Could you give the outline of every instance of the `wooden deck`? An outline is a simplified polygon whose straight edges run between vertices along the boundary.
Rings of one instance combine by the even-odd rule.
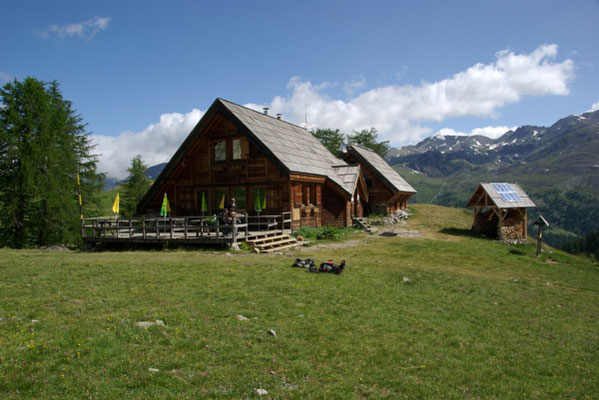
[[[245,214],[240,214],[235,224],[224,224],[222,218],[211,216],[165,217],[138,219],[90,218],[82,218],[81,231],[84,242],[89,243],[121,243],[125,242],[134,243],[165,243],[210,244],[227,244],[232,246],[240,242],[250,240],[268,233],[282,233],[291,231],[291,212],[285,212],[278,215],[249,216]]]

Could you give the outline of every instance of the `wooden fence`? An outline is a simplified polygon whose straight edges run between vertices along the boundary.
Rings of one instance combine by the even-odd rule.
[[[238,214],[234,220],[227,221],[225,217],[221,216],[162,217],[138,219],[92,218],[83,218],[81,224],[81,232],[85,242],[114,242],[125,241],[143,243],[172,241],[176,242],[215,243],[235,243],[246,240],[256,233],[271,230],[291,231],[291,212],[284,212],[278,215],[258,215]]]

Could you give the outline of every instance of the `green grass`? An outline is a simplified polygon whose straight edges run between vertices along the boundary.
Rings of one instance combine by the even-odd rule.
[[[425,237],[413,239],[366,236],[358,247],[322,248],[278,256],[202,251],[121,252],[87,253],[0,249],[0,398],[254,398],[254,388],[267,389],[270,398],[597,398],[599,361],[599,268],[586,259],[547,249],[539,259],[534,256],[535,245],[510,246],[469,234],[471,215],[463,210],[414,204],[407,229],[421,230]],[[312,274],[290,267],[296,257],[347,261],[347,269],[341,276]],[[163,319],[167,327],[137,328],[135,321]],[[236,321],[236,314],[247,316],[250,321]],[[277,338],[265,333],[270,329],[277,331]]]

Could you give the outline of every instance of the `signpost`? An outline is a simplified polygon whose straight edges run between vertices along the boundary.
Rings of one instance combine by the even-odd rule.
[[[543,226],[549,227],[549,223],[546,221],[542,215],[540,215],[538,219],[533,223],[538,226],[538,230],[537,251],[537,257],[540,255],[541,251],[542,231]]]

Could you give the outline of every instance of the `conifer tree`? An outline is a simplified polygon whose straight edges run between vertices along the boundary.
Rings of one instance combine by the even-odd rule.
[[[339,129],[320,129],[320,128],[312,132],[312,135],[316,137],[333,155],[337,157],[341,157],[343,149],[342,149],[345,137],[343,133],[340,133]]]
[[[37,246],[62,243],[71,244],[80,241],[80,215],[77,197],[77,170],[81,175],[81,189],[84,200],[84,214],[98,209],[96,195],[103,186],[103,175],[96,172],[97,157],[92,153],[93,149],[81,118],[73,109],[71,103],[63,98],[56,81],[48,83],[29,77],[22,81],[15,80],[6,84],[0,91],[0,190],[0,246],[7,245],[14,247]]]
[[[151,182],[146,176],[147,171],[147,167],[143,162],[140,155],[136,155],[131,161],[131,165],[128,169],[129,175],[122,187],[123,191],[121,196],[123,204],[121,212],[124,217],[129,218],[136,214],[136,208],[138,203],[149,189]]]

